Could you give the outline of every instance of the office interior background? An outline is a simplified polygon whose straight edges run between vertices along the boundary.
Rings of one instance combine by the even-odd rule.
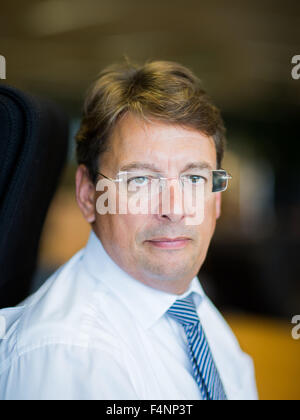
[[[74,177],[76,166],[74,150],[74,136],[80,120],[83,99],[87,88],[105,66],[123,60],[124,54],[137,63],[152,59],[177,61],[191,68],[202,81],[203,86],[221,109],[227,129],[228,146],[223,166],[233,177],[228,190],[223,195],[223,210],[206,261],[199,274],[199,278],[206,292],[220,310],[237,336],[242,348],[252,356],[255,364],[260,399],[300,399],[300,341],[292,337],[292,317],[300,313],[300,220],[300,139],[299,126],[300,104],[300,80],[292,78],[292,57],[300,54],[300,7],[297,1],[284,2],[264,0],[227,1],[207,0],[199,1],[159,0],[34,0],[20,1],[1,2],[0,21],[0,54],[6,58],[6,80],[0,81],[60,104],[70,116],[70,142],[68,160],[57,191],[49,209],[41,238],[38,267],[32,282],[32,292],[58,267],[85,245],[90,229],[76,205]]]

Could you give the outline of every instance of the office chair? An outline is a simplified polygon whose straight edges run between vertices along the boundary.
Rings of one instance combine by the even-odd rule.
[[[0,85],[0,243],[0,308],[16,305],[26,298],[29,292],[32,278],[36,268],[39,241],[46,213],[59,181],[67,157],[68,141],[68,118],[62,110],[52,103],[39,99],[7,85]]]

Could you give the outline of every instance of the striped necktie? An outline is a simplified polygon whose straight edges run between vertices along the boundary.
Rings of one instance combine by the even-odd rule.
[[[175,302],[166,313],[169,315],[184,327],[187,338],[189,350],[189,355],[192,365],[195,378],[200,390],[203,400],[227,400],[225,392],[211,353],[204,331],[200,323],[192,297],[191,293],[186,298],[177,300]]]

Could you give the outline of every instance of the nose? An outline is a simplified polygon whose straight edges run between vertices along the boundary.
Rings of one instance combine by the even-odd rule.
[[[165,184],[159,196],[159,210],[157,216],[160,220],[168,220],[174,223],[177,223],[183,220],[186,215],[184,210],[183,193],[182,188],[178,179],[169,179],[165,181]]]

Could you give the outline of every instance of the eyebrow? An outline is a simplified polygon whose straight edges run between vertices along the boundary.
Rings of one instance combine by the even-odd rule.
[[[148,169],[152,171],[160,173],[162,171],[154,164],[150,164],[152,163],[134,161],[121,167],[120,170],[121,171],[139,170]]]
[[[157,173],[162,173],[161,169],[160,169],[154,164],[146,162],[141,162],[135,161],[125,165],[120,168],[120,171],[140,170],[144,170],[147,169]],[[181,172],[184,172],[191,169],[200,169],[200,170],[204,169],[213,170],[212,166],[207,162],[202,161],[204,162],[192,162],[186,165],[184,168]]]
[[[193,162],[191,163],[186,165],[182,172],[184,172],[191,169],[198,169],[203,170],[201,169],[213,170],[213,167],[207,162]]]

